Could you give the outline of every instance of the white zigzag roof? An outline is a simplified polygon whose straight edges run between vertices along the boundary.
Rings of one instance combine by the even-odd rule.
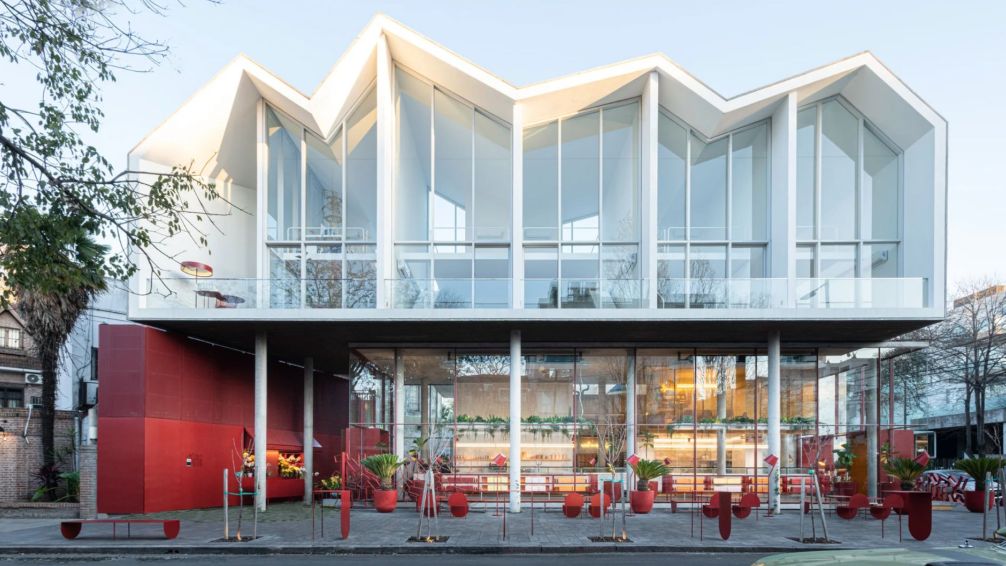
[[[131,159],[166,165],[191,162],[208,164],[207,176],[251,187],[255,186],[255,108],[260,97],[324,137],[332,134],[348,111],[376,80],[378,47],[383,41],[393,62],[406,68],[508,121],[515,105],[521,106],[524,124],[546,121],[609,102],[638,96],[649,73],[659,74],[659,104],[709,139],[770,115],[782,101],[793,94],[801,105],[839,94],[845,97],[900,147],[904,149],[935,128],[945,140],[947,122],[871,53],[864,52],[727,99],[660,52],[524,86],[514,85],[383,14],[372,19],[311,95],[301,92],[243,54],[235,58],[130,152]]]

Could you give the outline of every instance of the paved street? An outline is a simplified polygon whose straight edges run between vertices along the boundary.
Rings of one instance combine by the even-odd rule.
[[[138,559],[134,557],[96,557],[83,561],[69,561],[64,558],[0,558],[0,564],[61,565],[91,564],[109,562],[117,566],[149,565],[154,564],[196,566],[254,566],[275,564],[278,560],[308,565],[332,564],[334,560],[343,566],[375,566],[388,564],[392,559],[388,556],[285,556],[280,558],[273,556],[185,556],[153,559],[149,558]],[[590,566],[623,566],[628,563],[638,566],[655,566],[678,562],[699,566],[747,566],[753,563],[760,555],[732,553],[710,554],[705,553],[685,554],[639,553],[619,553],[590,555],[589,560]],[[469,566],[528,566],[546,563],[556,566],[582,564],[586,558],[582,555],[553,555],[441,555],[433,556],[411,555],[406,558],[411,566],[435,565],[440,566],[464,565]]]
[[[536,511],[532,517],[530,510],[506,517],[506,537],[503,536],[503,515],[496,516],[493,509],[472,512],[465,518],[442,517],[429,532],[450,537],[441,544],[407,542],[417,531],[419,518],[414,506],[403,506],[391,514],[380,514],[369,508],[353,509],[351,535],[344,541],[339,535],[339,512],[327,510],[324,536],[318,522],[312,539],[311,509],[296,502],[272,505],[260,516],[257,540],[239,543],[218,542],[224,534],[222,509],[211,509],[155,514],[146,518],[180,518],[182,528],[177,540],[164,540],[159,525],[134,525],[129,538],[125,538],[125,526],[118,529],[119,538],[113,540],[111,525],[85,525],[78,538],[71,541],[60,537],[58,520],[0,520],[0,556],[23,551],[37,555],[49,553],[75,553],[161,556],[178,553],[197,555],[240,552],[265,555],[279,553],[330,554],[468,553],[470,558],[485,553],[617,553],[742,551],[760,553],[816,549],[901,547],[920,550],[958,545],[964,538],[978,538],[981,533],[981,515],[969,513],[959,507],[933,511],[935,527],[928,541],[914,541],[902,524],[903,541],[899,541],[899,522],[896,515],[886,522],[882,538],[881,522],[864,515],[850,521],[828,514],[828,533],[837,544],[799,544],[801,516],[793,510],[772,518],[755,514],[743,520],[734,520],[730,540],[720,540],[715,520],[702,520],[702,514],[658,508],[651,514],[625,517],[625,531],[632,543],[592,542],[588,537],[612,533],[612,523],[589,518],[567,519],[554,508],[548,512]],[[809,516],[804,516],[804,534],[822,536],[820,521],[812,532]],[[243,519],[243,535],[252,535],[251,517],[246,513]],[[232,510],[230,526],[232,536],[237,526],[237,512]],[[620,517],[614,526],[617,535],[623,531]],[[990,531],[995,528],[995,519],[990,515]]]

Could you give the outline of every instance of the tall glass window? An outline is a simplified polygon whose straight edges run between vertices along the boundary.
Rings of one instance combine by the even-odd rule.
[[[399,126],[396,188],[393,201],[397,265],[391,300],[399,308],[497,308],[509,306],[512,181],[511,176],[511,129],[506,123],[398,67],[396,74]],[[421,269],[415,264],[418,260],[413,248],[419,245],[431,255]]]
[[[797,151],[797,179],[798,255],[802,247],[817,252],[797,277],[898,277],[900,273],[898,260],[901,234],[901,192],[900,153],[844,99],[832,98],[801,109],[798,114]],[[846,294],[853,296],[853,283],[848,283]],[[840,286],[836,284],[829,287],[833,294]],[[820,227],[816,230],[814,219],[819,219]]]
[[[797,121],[797,192],[796,197],[797,219],[796,236],[798,240],[812,240],[816,238],[816,220],[815,216],[816,206],[816,143],[817,111],[816,106],[799,111]]]
[[[376,97],[372,88],[362,98],[344,121],[338,124],[334,135],[326,140],[273,109],[266,106],[266,121],[268,141],[268,214],[266,235],[270,270],[270,303],[273,307],[294,308],[376,308]]]
[[[563,241],[597,241],[599,224],[599,158],[600,148],[598,140],[599,134],[600,112],[592,112],[562,121],[561,168],[562,181],[561,200],[561,237]]]
[[[675,240],[685,240],[686,204],[686,182],[687,148],[688,139],[686,130],[664,114],[660,112],[658,128],[658,239],[662,241]]]
[[[433,200],[433,241],[471,241],[470,226],[470,217],[472,209],[472,162],[473,156],[472,137],[473,133],[472,112],[470,108],[439,91],[434,91],[435,167],[435,188]]]
[[[821,235],[821,240],[848,240],[856,237],[856,204],[859,137],[859,120],[835,99],[822,105],[821,166]]]
[[[395,206],[396,241],[428,241],[431,236],[429,228],[429,195],[433,187],[431,160],[432,153],[431,130],[432,94],[428,85],[397,68],[395,77],[397,88],[396,108],[398,129],[397,142],[397,160]]]
[[[558,240],[558,216],[559,212],[558,193],[558,121],[526,129],[524,133],[523,146],[523,220],[525,240],[537,240],[554,241]]]
[[[525,248],[525,308],[637,308],[643,300],[639,263],[640,214],[640,151],[639,101],[606,106],[555,122],[527,128],[524,133],[524,236],[528,243]]]
[[[347,135],[346,140],[347,183],[346,192],[346,230],[345,239],[353,241],[376,241],[377,209],[377,166],[376,155],[377,151],[376,132],[377,112],[375,91],[371,90],[347,121],[346,128]]]
[[[342,180],[343,174],[342,151],[342,135],[340,130],[331,144],[324,143],[321,138],[312,134],[307,134],[307,148],[308,152],[306,184],[306,218],[305,239],[326,239],[340,234],[343,226],[343,199]]]
[[[731,214],[732,218],[731,241],[763,241],[768,239],[768,187],[769,183],[768,150],[768,126],[764,124],[742,131],[733,135],[731,167]]]
[[[639,108],[633,104],[613,108],[604,112],[603,121],[603,149],[602,216],[601,239],[605,241],[639,241],[639,146],[640,142],[639,129]]]
[[[268,154],[267,172],[268,176],[266,238],[270,240],[287,241],[296,241],[301,239],[301,142],[303,135],[303,129],[288,118],[267,107],[266,112],[266,119]]]
[[[734,306],[740,308],[763,305],[774,300],[771,286],[753,280],[766,277],[768,232],[769,168],[769,124],[764,122],[743,128],[714,140],[706,140],[662,110],[658,118],[658,305],[668,308],[702,308]]]
[[[726,222],[727,214],[727,154],[728,140],[724,138],[707,144],[694,135],[691,138],[691,199],[690,203],[691,219],[690,236],[692,240],[725,240],[727,236]]]

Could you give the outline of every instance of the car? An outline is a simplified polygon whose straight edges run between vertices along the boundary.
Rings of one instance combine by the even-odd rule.
[[[928,489],[933,485],[940,485],[941,482],[953,486],[957,484],[961,478],[965,478],[965,482],[962,491],[974,491],[975,487],[974,479],[968,474],[962,471],[954,469],[938,469],[934,470],[926,470],[921,477],[921,488]],[[1000,493],[998,482],[992,481],[987,488],[991,488],[998,496]]]
[[[971,548],[957,548],[949,547],[920,550],[912,550],[904,548],[887,548],[848,550],[802,551],[770,555],[755,561],[752,566],[784,566],[838,564],[862,566],[881,565],[908,565],[929,566],[961,564],[976,565],[993,565],[1006,563],[1006,548],[976,541]]]

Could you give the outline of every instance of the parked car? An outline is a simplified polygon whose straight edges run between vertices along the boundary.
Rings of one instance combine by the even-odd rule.
[[[928,470],[923,473],[921,477],[921,482],[924,487],[927,487],[942,480],[946,479],[950,480],[951,485],[956,484],[961,477],[966,477],[966,482],[963,489],[965,491],[974,491],[975,485],[974,479],[968,474],[962,471],[954,469],[939,469],[937,470]],[[987,487],[993,489],[998,495],[999,491],[999,483],[993,480]]]

